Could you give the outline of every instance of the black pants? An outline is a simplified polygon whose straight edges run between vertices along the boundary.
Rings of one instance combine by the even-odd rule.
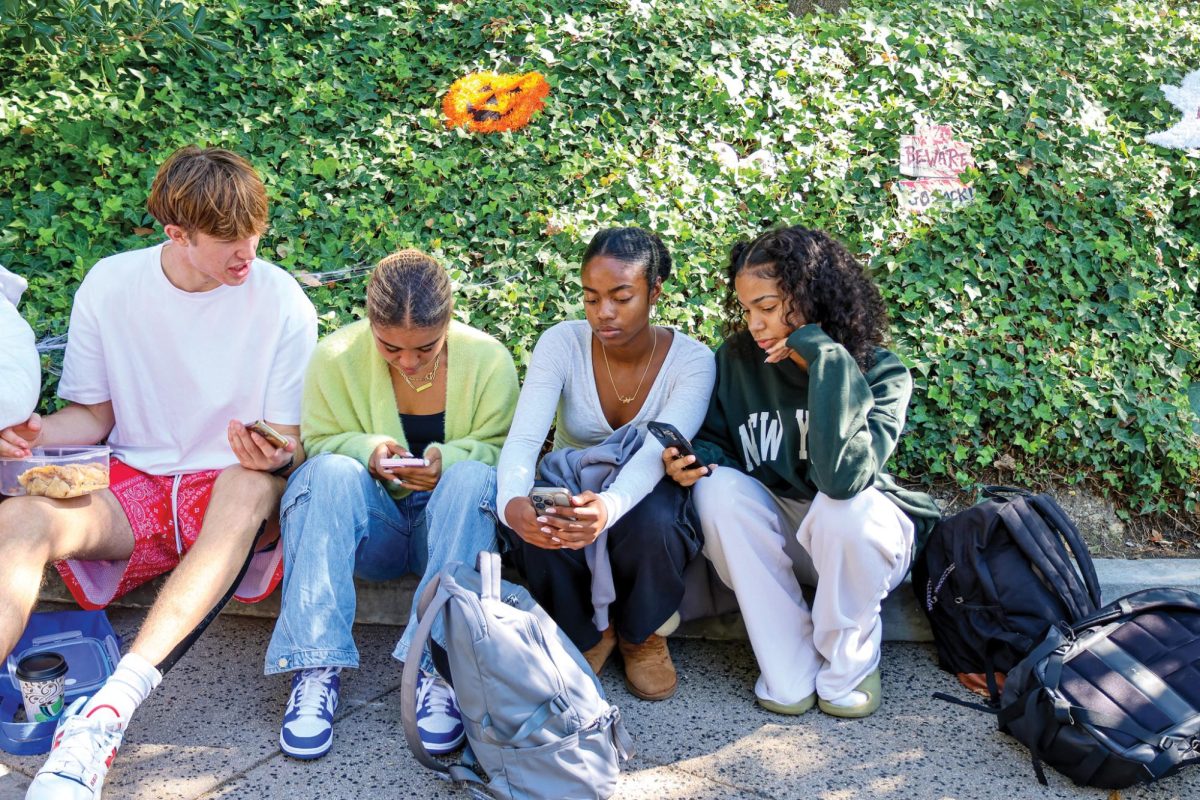
[[[609,612],[617,633],[631,643],[642,643],[678,609],[684,592],[683,569],[700,551],[703,541],[699,522],[691,502],[690,492],[666,477],[646,497],[609,529],[607,540],[616,598]],[[506,560],[520,571],[535,599],[582,651],[598,643],[601,636],[594,626],[590,573],[583,550],[551,550],[529,545],[515,533],[501,525],[501,536],[507,545]]]

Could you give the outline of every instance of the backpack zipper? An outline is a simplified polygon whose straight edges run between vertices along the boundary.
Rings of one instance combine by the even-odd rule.
[[[956,565],[953,562],[942,574],[935,587],[932,580],[927,581],[926,596],[926,610],[931,611],[938,600],[938,596],[944,584],[950,575],[954,570]],[[961,598],[957,598],[955,602],[961,602]]]

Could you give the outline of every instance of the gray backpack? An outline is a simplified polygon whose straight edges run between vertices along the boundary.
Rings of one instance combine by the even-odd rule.
[[[406,739],[418,761],[481,796],[511,800],[602,800],[615,794],[620,761],[631,757],[631,741],[622,723],[619,710],[607,702],[598,681],[575,646],[524,588],[501,580],[499,554],[480,552],[478,572],[459,562],[448,564],[426,589],[418,603],[418,626],[410,653],[423,653],[436,615],[444,614],[447,656],[473,762],[449,764],[434,759],[422,745],[416,725],[416,688],[420,658],[408,658],[402,677],[402,717]],[[490,778],[486,783],[467,765],[475,762]]]

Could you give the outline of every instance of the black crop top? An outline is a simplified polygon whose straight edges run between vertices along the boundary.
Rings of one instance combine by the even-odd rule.
[[[399,414],[401,424],[410,450],[414,456],[423,457],[425,447],[434,442],[440,442],[445,440],[445,411],[434,414]]]

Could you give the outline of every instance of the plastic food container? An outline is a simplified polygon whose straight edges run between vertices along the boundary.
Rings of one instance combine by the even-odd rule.
[[[75,446],[71,447],[36,447],[32,455],[23,459],[0,459],[0,494],[11,496],[33,495],[61,499],[77,497],[109,486],[109,460],[110,448],[106,446]]]
[[[16,676],[16,666],[25,657],[46,652],[54,652],[62,656],[68,667],[65,679],[65,689],[68,696],[94,693],[107,679],[113,671],[113,666],[120,658],[115,639],[111,637],[99,639],[85,635],[83,631],[75,630],[36,638],[30,647],[9,657],[6,664],[9,679],[16,691],[20,691],[19,682]]]
[[[70,705],[77,697],[94,694],[111,674],[120,657],[119,641],[103,611],[71,611],[34,613],[13,652],[5,662],[0,661],[0,750],[17,755],[34,755],[49,752],[57,721],[35,722],[27,721],[16,674],[16,665],[26,656],[49,651],[59,654],[68,663],[64,682],[65,704]]]

